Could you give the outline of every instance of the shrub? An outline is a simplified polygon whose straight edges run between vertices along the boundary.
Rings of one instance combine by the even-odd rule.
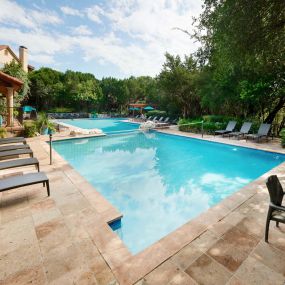
[[[37,127],[36,122],[30,121],[32,122],[25,122],[24,127],[24,137],[33,137],[37,135],[38,131]]]
[[[5,138],[7,133],[6,129],[2,127],[0,127],[0,138]]]
[[[152,110],[154,111],[148,111],[146,115],[147,117],[151,116],[166,117],[167,115],[166,111]]]
[[[48,113],[72,113],[74,112],[74,108],[60,107],[54,107],[56,108],[52,108],[48,110]]]
[[[280,133],[281,139],[281,144],[284,149],[285,147],[285,128],[283,128]]]

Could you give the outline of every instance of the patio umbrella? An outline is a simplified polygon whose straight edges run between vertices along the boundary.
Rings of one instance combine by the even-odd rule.
[[[132,109],[135,111],[139,111],[141,109],[136,107]]]
[[[129,110],[132,111],[135,109],[132,107],[130,107]]]
[[[154,110],[154,108],[150,106],[148,106],[144,108],[144,110],[149,111]]]

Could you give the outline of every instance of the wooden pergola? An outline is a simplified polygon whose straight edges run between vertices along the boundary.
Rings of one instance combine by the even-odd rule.
[[[15,93],[19,91],[21,88],[23,84],[23,82],[17,78],[11,76],[1,71],[0,72],[0,97],[1,95],[5,97],[6,97],[7,103],[7,120],[6,127],[13,127],[14,125],[13,113],[14,105],[14,97]]]

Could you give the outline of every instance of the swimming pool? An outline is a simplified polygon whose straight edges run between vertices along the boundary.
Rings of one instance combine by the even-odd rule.
[[[113,118],[109,119],[77,119],[71,120],[73,119],[56,120],[79,128],[86,129],[93,129],[95,128],[100,129],[105,133],[110,133],[124,131],[124,132],[128,131],[132,131],[139,128],[139,124],[138,123],[134,123],[123,121],[127,119],[124,118]]]
[[[86,139],[76,139],[54,142],[54,148],[60,154],[107,199],[123,214],[121,225],[117,232],[130,250],[134,254],[139,252],[168,234],[250,182],[279,164],[285,161],[284,155],[194,139],[159,133],[154,131],[149,133],[133,133],[129,134]]]

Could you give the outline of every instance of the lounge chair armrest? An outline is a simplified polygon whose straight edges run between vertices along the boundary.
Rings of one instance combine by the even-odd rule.
[[[283,206],[279,206],[274,204],[270,202],[270,207],[276,210],[284,211],[285,213],[285,207]]]

